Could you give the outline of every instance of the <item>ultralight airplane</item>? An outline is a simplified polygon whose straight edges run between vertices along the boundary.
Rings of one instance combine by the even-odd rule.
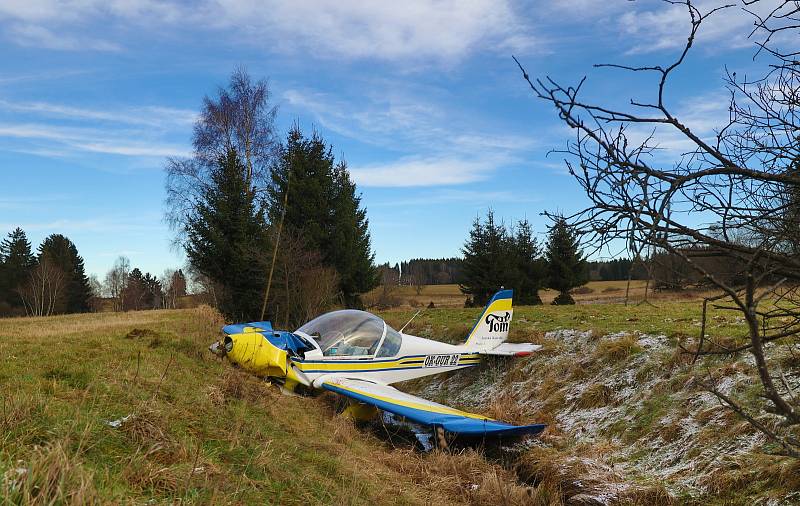
[[[401,392],[390,384],[478,365],[484,356],[526,356],[542,347],[531,343],[506,343],[512,316],[512,290],[501,290],[492,297],[463,344],[454,345],[398,332],[376,315],[360,310],[338,310],[321,315],[292,332],[273,330],[270,322],[256,322],[223,326],[224,339],[209,348],[215,354],[226,357],[241,368],[258,376],[276,380],[292,391],[300,384],[311,389],[331,391],[349,398],[350,403],[345,413],[357,419],[369,419],[380,409],[433,428],[468,436],[506,436],[541,433],[545,424],[515,426],[483,416],[462,411]]]

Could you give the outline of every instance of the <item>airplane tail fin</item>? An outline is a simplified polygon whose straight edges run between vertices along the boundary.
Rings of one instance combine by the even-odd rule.
[[[464,345],[471,350],[480,352],[493,349],[505,342],[508,337],[509,329],[513,313],[512,302],[513,290],[500,290],[491,298],[480,317],[471,331]]]

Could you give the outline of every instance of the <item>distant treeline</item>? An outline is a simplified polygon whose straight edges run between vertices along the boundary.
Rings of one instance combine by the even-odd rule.
[[[417,258],[397,263],[393,267],[388,263],[379,266],[381,274],[390,272],[393,279],[397,279],[401,285],[432,285],[455,284],[460,282],[463,263],[463,258],[450,258],[428,259]]]
[[[44,239],[35,251],[22,228],[15,228],[0,243],[0,316],[16,316],[21,315],[44,316],[56,314],[86,312],[91,309],[93,295],[89,279],[85,273],[84,262],[71,240],[61,234],[53,234]]]
[[[647,279],[647,270],[643,262],[635,262],[630,259],[617,259],[608,261],[589,261],[588,264],[590,281],[612,281],[627,280],[630,272],[632,280],[642,280]]]
[[[48,316],[58,314],[80,313],[108,309],[119,311],[170,308],[175,308],[179,298],[186,296],[187,279],[181,270],[167,270],[160,279],[137,268],[131,268],[128,258],[120,257],[101,283],[95,275],[87,276],[83,258],[78,252],[76,245],[64,235],[53,234],[45,238],[35,251],[23,230],[17,227],[0,242],[0,316]]]
[[[391,271],[401,285],[413,285],[417,284],[428,285],[459,284],[463,282],[463,258],[452,258],[426,259],[420,258],[408,260],[391,266],[387,263],[380,266],[380,272]],[[647,278],[647,271],[643,262],[635,263],[629,259],[618,259],[607,261],[588,261],[589,276],[591,281],[608,281],[627,280],[629,271],[633,268],[631,279],[636,280],[642,280]]]

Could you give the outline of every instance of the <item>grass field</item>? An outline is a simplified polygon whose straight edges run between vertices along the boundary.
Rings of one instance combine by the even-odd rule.
[[[646,282],[641,280],[632,280],[629,287],[627,281],[592,281],[572,292],[577,304],[623,303],[627,290],[630,303],[635,304],[643,300],[645,295]],[[425,285],[418,291],[416,287],[403,285],[395,287],[391,292],[391,296],[402,306],[409,307],[427,307],[432,301],[435,307],[463,307],[466,297],[460,290],[458,284],[447,284],[445,285]],[[701,296],[701,292],[689,290],[681,292],[663,291],[653,291],[651,288],[648,292],[648,300],[654,301],[667,300],[695,300]],[[553,290],[546,289],[539,292],[544,304],[550,304],[558,294]],[[380,286],[364,297],[367,302],[375,300],[382,289]]]
[[[752,435],[735,417],[718,406],[689,409],[703,391],[700,380],[705,373],[741,375],[747,366],[707,362],[704,369],[691,368],[675,351],[675,343],[699,334],[700,303],[655,297],[654,305],[606,303],[515,308],[510,340],[544,343],[544,352],[523,360],[491,364],[439,380],[405,386],[433,399],[516,422],[546,421],[552,428],[511,465],[493,464],[476,451],[417,453],[407,446],[396,446],[336,414],[333,399],[283,396],[276,387],[239,372],[206,351],[207,345],[218,337],[222,319],[206,305],[195,309],[0,319],[0,382],[3,386],[0,443],[0,494],[3,504],[170,503],[223,504],[559,504],[584,491],[574,483],[612,483],[619,504],[673,504],[677,502],[728,504],[747,504],[766,491],[783,498],[797,483],[798,466],[732,447],[737,457],[721,461],[726,467],[720,471],[713,464],[732,438]],[[670,497],[656,477],[659,469],[645,470],[659,450],[651,443],[685,451],[694,445],[708,495]],[[438,308],[424,310],[408,327],[407,332],[452,342],[464,340],[480,309]],[[730,342],[744,336],[743,324],[733,314],[711,309],[707,334],[713,339]],[[417,310],[409,306],[380,313],[391,324],[399,329]],[[711,425],[694,439],[685,439],[672,415],[684,416],[694,426]],[[645,334],[664,334],[667,340],[652,354],[636,339]],[[589,440],[576,434],[569,419],[582,420],[599,432]],[[591,332],[592,337],[556,339],[545,333],[562,329]],[[643,386],[639,391],[609,383],[608,378],[636,378]],[[453,287],[430,287],[421,296],[453,298]],[[614,415],[620,419],[601,425],[596,417]],[[635,395],[636,403],[617,399],[618,395]],[[618,471],[608,471],[609,462],[616,462]]]
[[[656,300],[651,304],[634,304],[626,305],[618,303],[590,304],[579,304],[572,306],[553,306],[548,304],[537,306],[515,307],[514,322],[511,327],[509,341],[533,340],[547,332],[560,329],[593,330],[597,336],[620,332],[643,333],[663,333],[676,338],[699,335],[702,304],[698,301]],[[454,342],[464,339],[482,310],[478,308],[435,308],[425,309],[407,326],[407,332]],[[725,341],[747,335],[743,323],[733,312],[709,307],[707,316],[708,320],[706,334]],[[380,314],[392,325],[401,328],[418,310],[411,308],[398,308],[384,311]]]
[[[0,382],[3,386],[0,443],[0,496],[3,504],[79,504],[121,502],[159,502],[285,504],[442,504],[474,502],[460,492],[461,481],[443,483],[437,465],[458,466],[464,480],[480,480],[485,473],[507,473],[474,455],[464,455],[450,463],[403,448],[395,450],[335,414],[330,404],[318,399],[283,396],[275,388],[235,370],[206,352],[206,346],[218,335],[221,319],[207,306],[192,310],[108,313],[41,318],[0,320]]]

